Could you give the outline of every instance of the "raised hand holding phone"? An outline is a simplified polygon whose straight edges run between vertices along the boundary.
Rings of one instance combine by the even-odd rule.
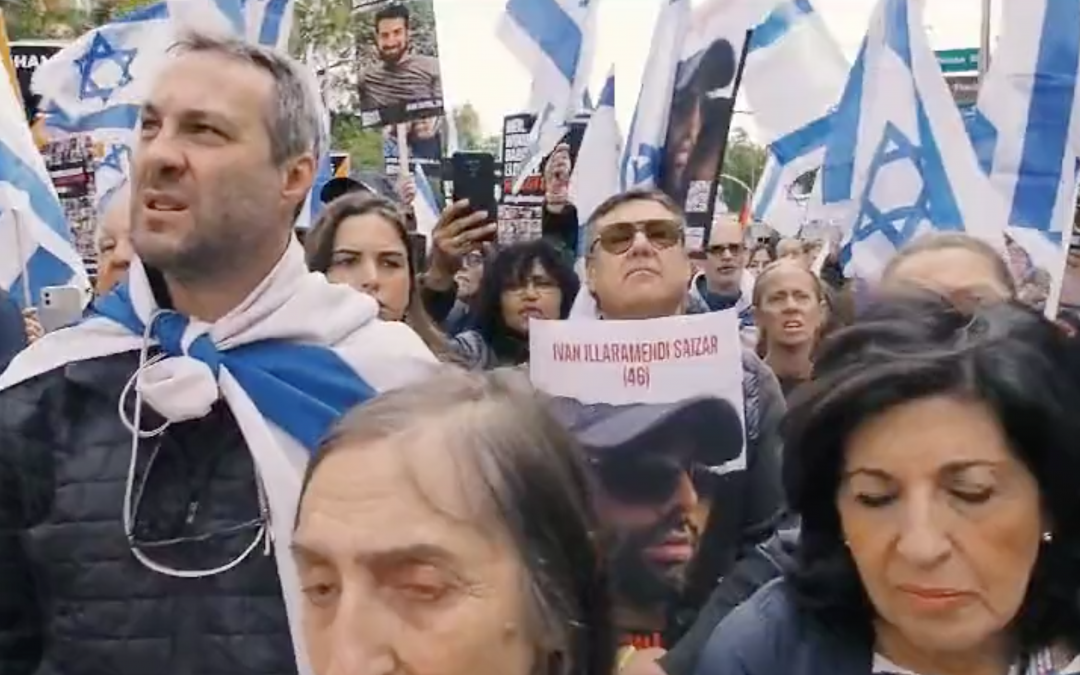
[[[433,290],[445,290],[452,285],[454,275],[461,264],[462,258],[471,251],[482,248],[484,243],[492,240],[496,236],[497,224],[491,221],[494,214],[484,210],[474,210],[468,199],[453,202],[444,209],[432,233],[432,242],[430,266],[424,277],[425,286]]]

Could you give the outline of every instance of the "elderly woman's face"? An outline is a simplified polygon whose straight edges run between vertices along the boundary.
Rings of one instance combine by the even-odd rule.
[[[927,289],[952,298],[968,299],[981,303],[1002,301],[1010,298],[1011,293],[999,274],[997,267],[983,255],[961,248],[944,249],[924,251],[911,256],[897,265],[888,279],[883,279],[883,284],[888,287],[911,286]]]
[[[863,423],[848,440],[842,483],[837,498],[843,533],[867,593],[877,613],[877,636],[884,653],[914,651],[958,653],[993,647],[1020,609],[1044,531],[1037,480],[1014,455],[994,415],[980,403],[945,397],[931,397],[896,406]]]
[[[524,571],[513,545],[487,522],[478,522],[477,489],[466,490],[459,480],[462,473],[439,438],[422,435],[336,449],[315,472],[302,503],[293,547],[304,598],[304,632],[315,675],[377,675],[406,672],[416,675],[529,675],[535,658],[526,611]]]

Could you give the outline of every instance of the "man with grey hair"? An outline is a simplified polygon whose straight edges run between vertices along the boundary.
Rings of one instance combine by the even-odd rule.
[[[327,427],[349,407],[427,373],[435,359],[405,324],[379,322],[375,301],[308,271],[291,227],[313,182],[319,125],[318,104],[304,72],[286,56],[238,41],[193,35],[177,44],[144,103],[131,170],[130,235],[135,254],[127,280],[95,303],[96,315],[68,330],[49,334],[23,352],[0,378],[0,672],[4,675],[280,675],[308,672],[296,613],[303,597],[288,550],[303,468]]]

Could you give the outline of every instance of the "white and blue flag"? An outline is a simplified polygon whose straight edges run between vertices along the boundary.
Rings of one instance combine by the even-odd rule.
[[[576,207],[580,223],[584,226],[595,210],[602,202],[620,191],[619,176],[619,164],[622,151],[622,137],[615,114],[615,71],[611,68],[599,97],[598,104],[588,121],[570,180],[569,193],[570,200]],[[584,236],[579,236],[579,248],[585,245]],[[584,251],[578,250],[577,255],[582,256]]]
[[[968,126],[982,167],[1006,203],[1008,235],[1023,248],[1034,268],[1047,271],[1053,277],[1047,311],[1055,312],[1076,206],[1078,159],[1080,152],[1080,96],[1077,89],[1080,66],[1080,0],[1032,0],[1022,3],[1006,3],[1003,9],[1002,36],[981,87],[976,112]]]
[[[577,115],[588,87],[596,39],[596,10],[600,0],[508,0],[498,31],[500,39],[534,77],[528,110],[537,115],[531,134],[530,148],[514,190],[518,191],[524,181],[565,135],[568,123]]]
[[[433,242],[432,235],[439,218],[442,208],[433,188],[422,167],[418,164],[414,166],[413,174],[416,190],[416,194],[413,204],[413,210],[416,221],[416,231],[426,237],[429,250]]]
[[[840,223],[845,234],[841,260],[850,276],[875,279],[898,249],[921,234],[934,231],[968,232],[1004,252],[1004,207],[981,170],[957,108],[923,29],[922,0],[880,0],[870,23],[869,32],[853,68],[835,116],[819,181],[823,208],[841,216]]]
[[[51,129],[72,133],[92,133],[99,138],[110,135],[126,140],[137,124],[140,108],[154,82],[155,75],[168,57],[168,50],[182,30],[197,30],[210,33],[235,33],[243,30],[242,6],[239,0],[164,0],[139,9],[107,24],[86,33],[52,57],[35,71],[32,90],[43,98],[41,105]]]
[[[850,66],[810,0],[783,0],[752,33],[744,68],[742,89],[755,113],[754,121],[762,141],[769,147],[766,166],[753,199],[753,219],[766,223],[784,236],[796,237],[805,219],[810,196],[799,179],[805,174],[817,171],[823,162],[825,145],[832,130],[832,113],[843,92]]]
[[[37,306],[41,287],[72,284],[82,288],[89,287],[83,264],[73,245],[72,234],[42,157],[33,140],[22,103],[6,80],[0,84],[0,287],[8,290],[14,300],[22,307]]]
[[[131,148],[129,144],[122,142],[106,142],[104,146],[104,151],[95,168],[95,189],[98,213],[103,213],[106,203],[114,192],[125,184],[130,174]]]
[[[690,0],[663,0],[664,4],[656,23],[638,97],[620,167],[620,186],[622,190],[640,187],[648,188],[655,187],[658,181],[667,134],[671,105],[684,44],[690,29],[691,7]]]
[[[244,25],[244,33],[248,41],[269,47],[273,47],[286,52],[292,31],[295,0],[242,0]]]

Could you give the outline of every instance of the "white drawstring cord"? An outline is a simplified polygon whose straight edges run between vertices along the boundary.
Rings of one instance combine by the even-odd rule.
[[[238,566],[256,550],[261,542],[265,543],[264,551],[267,556],[271,551],[271,539],[268,535],[269,512],[268,501],[262,479],[257,467],[254,472],[261,518],[261,523],[252,542],[237,558],[222,566],[205,570],[177,570],[160,564],[147,557],[135,544],[133,495],[140,439],[152,438],[162,435],[170,425],[168,419],[156,429],[145,431],[141,429],[141,422],[143,402],[139,385],[141,377],[146,368],[167,358],[166,354],[160,354],[148,359],[152,329],[157,318],[162,314],[164,310],[156,310],[151,316],[144,330],[140,351],[138,368],[125,385],[118,402],[118,412],[121,422],[131,435],[131,453],[125,487],[125,493],[122,513],[123,525],[130,549],[135,558],[145,567],[155,572],[171,577],[189,579],[209,577],[224,573]],[[133,419],[129,419],[125,407],[126,400],[133,388],[135,397]]]

